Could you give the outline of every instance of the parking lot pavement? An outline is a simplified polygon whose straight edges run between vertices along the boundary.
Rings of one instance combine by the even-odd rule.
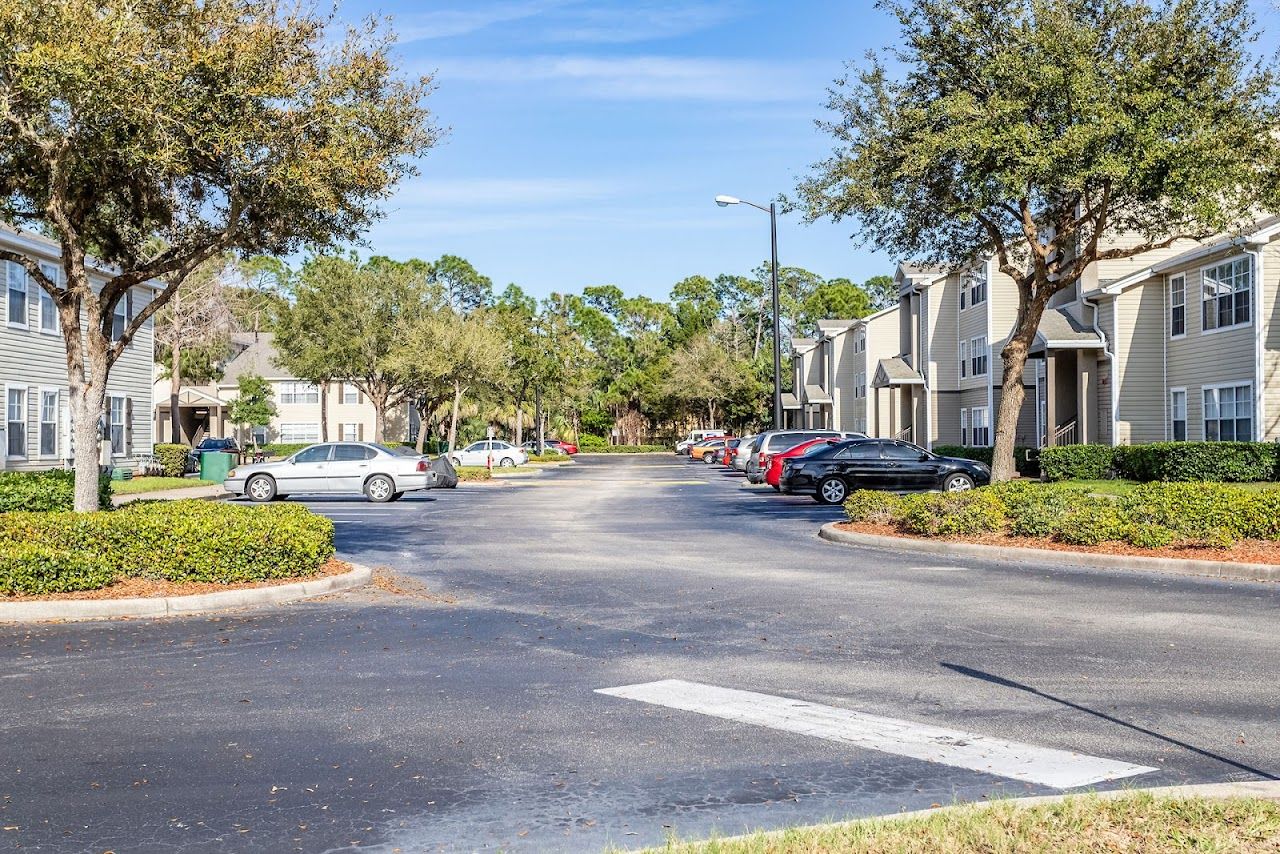
[[[339,551],[352,561],[394,568],[405,584],[268,610],[201,618],[0,628],[0,702],[5,710],[0,771],[0,843],[44,850],[329,850],[335,847],[578,850],[660,843],[668,832],[692,835],[889,812],[1002,794],[1045,793],[1098,777],[1098,787],[1257,779],[1280,773],[1275,711],[1280,697],[1276,586],[916,556],[825,545],[815,531],[840,512],[669,455],[588,459],[516,484],[413,494],[390,506],[336,498],[304,502],[335,520]]]

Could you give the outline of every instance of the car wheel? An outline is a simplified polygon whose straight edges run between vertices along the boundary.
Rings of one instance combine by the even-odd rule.
[[[780,485],[772,485],[776,492],[781,492],[781,488]]]
[[[514,459],[510,457],[503,457],[499,462],[499,467],[514,467],[516,464]]]
[[[820,480],[817,485],[815,497],[819,503],[830,505],[842,504],[848,496],[848,487],[841,477],[835,476],[829,476]]]
[[[460,457],[451,457],[450,460],[452,464],[455,468],[460,467],[462,465]]]
[[[256,502],[271,502],[276,496],[276,484],[271,476],[263,475],[254,475],[246,482],[245,493],[250,499]]]
[[[369,500],[376,503],[385,503],[391,501],[395,491],[394,484],[390,478],[384,475],[374,475],[365,482],[364,493]]]
[[[960,473],[955,473],[946,477],[943,488],[947,492],[959,492],[968,491],[974,488],[974,481],[970,476]]]

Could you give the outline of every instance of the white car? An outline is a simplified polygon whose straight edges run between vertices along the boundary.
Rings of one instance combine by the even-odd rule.
[[[490,466],[513,467],[528,463],[528,455],[523,449],[501,440],[479,440],[449,454],[449,458],[455,466],[477,466],[486,467]]]
[[[691,431],[688,438],[677,443],[675,451],[677,455],[683,455],[688,454],[691,446],[696,443],[705,439],[727,435],[727,430],[696,430]]]
[[[281,461],[240,465],[232,469],[223,485],[232,494],[244,495],[257,502],[267,502],[294,494],[363,494],[371,501],[380,503],[398,500],[406,492],[431,488],[436,478],[426,457],[393,451],[389,448],[372,443],[337,442],[312,445]]]

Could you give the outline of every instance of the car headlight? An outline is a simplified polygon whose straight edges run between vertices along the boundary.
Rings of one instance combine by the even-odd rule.
[[[227,475],[227,479],[233,479],[237,476],[237,472],[234,468],[229,471]]]

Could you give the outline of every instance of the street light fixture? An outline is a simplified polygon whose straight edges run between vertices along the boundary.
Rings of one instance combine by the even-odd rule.
[[[719,207],[726,207],[732,205],[745,204],[769,214],[771,233],[771,270],[774,386],[773,391],[773,429],[783,429],[783,413],[781,395],[780,300],[779,295],[776,217],[776,204],[772,203],[767,207],[727,195],[717,195],[714,200]]]

